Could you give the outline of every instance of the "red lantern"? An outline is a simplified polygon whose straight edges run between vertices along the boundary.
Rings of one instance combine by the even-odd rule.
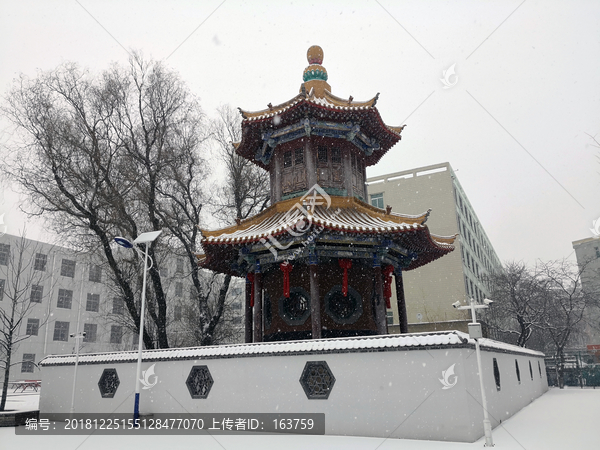
[[[387,265],[383,271],[384,281],[384,296],[386,303],[386,308],[391,308],[391,277],[394,271],[394,267],[391,265]]]
[[[290,292],[289,275],[293,268],[293,266],[287,261],[284,262],[280,264],[280,268],[283,273],[283,294],[285,298],[289,298],[290,296]]]
[[[342,294],[347,297],[348,289],[348,271],[352,266],[352,261],[349,259],[339,259],[338,262],[339,262],[339,266],[344,270],[343,279],[342,290]]]

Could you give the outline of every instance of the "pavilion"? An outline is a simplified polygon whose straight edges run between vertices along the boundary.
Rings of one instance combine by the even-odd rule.
[[[359,102],[350,97],[345,99],[332,95],[326,69],[322,66],[323,50],[314,45],[307,52],[309,65],[304,71],[300,93],[287,102],[256,112],[240,111],[243,117],[241,142],[234,144],[238,154],[270,173],[271,206],[257,215],[220,230],[201,230],[204,254],[199,256],[200,266],[218,272],[247,278],[245,314],[246,342],[278,341],[387,334],[386,308],[390,307],[392,276],[395,282],[402,334],[408,332],[401,272],[422,266],[452,251],[456,236],[444,237],[431,234],[426,224],[430,211],[415,215],[407,215],[377,208],[366,203],[366,167],[377,164],[386,152],[400,140],[403,127],[392,127],[384,123],[376,107],[379,94],[370,100]]]

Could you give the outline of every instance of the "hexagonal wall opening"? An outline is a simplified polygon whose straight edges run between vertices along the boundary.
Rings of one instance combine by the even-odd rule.
[[[115,394],[120,383],[118,375],[116,369],[112,368],[104,369],[104,370],[99,380],[98,385],[102,398],[113,398]]]
[[[186,382],[190,394],[193,399],[203,399],[207,398],[214,382],[209,370],[207,366],[203,365],[201,366],[193,366],[187,379]]]
[[[308,399],[328,399],[335,382],[335,378],[325,361],[308,361],[305,366],[300,379],[300,383],[302,386]]]

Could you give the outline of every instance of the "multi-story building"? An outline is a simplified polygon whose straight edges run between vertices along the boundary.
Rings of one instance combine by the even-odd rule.
[[[466,322],[468,315],[451,307],[456,300],[463,302],[472,297],[480,302],[490,295],[485,280],[485,274],[501,267],[500,261],[456,176],[448,162],[429,166],[367,179],[369,200],[372,205],[384,209],[388,204],[397,212],[420,214],[429,209],[433,211],[428,222],[429,227],[442,235],[448,236],[458,234],[461,238],[455,242],[456,250],[448,255],[420,268],[405,272],[403,276],[409,331],[424,331],[448,329],[467,330]],[[388,324],[399,324],[396,305],[392,302],[393,311],[388,311]],[[396,329],[391,325],[390,330]]]
[[[4,315],[9,317],[14,312],[14,319],[21,319],[15,334],[16,343],[11,353],[11,362],[17,365],[11,366],[11,379],[28,378],[39,378],[40,374],[36,365],[45,355],[71,353],[75,351],[75,333],[86,333],[80,344],[80,352],[87,353],[92,352],[131,349],[133,338],[119,318],[124,315],[124,302],[110,287],[100,266],[90,262],[89,258],[78,255],[66,248],[21,238],[17,236],[5,235],[0,238],[0,307]],[[1,323],[1,327],[7,327],[7,323]],[[0,357],[5,360],[5,354]]]
[[[581,278],[583,291],[596,294],[600,293],[600,236],[597,236],[572,242],[573,247],[575,251],[577,260],[579,267],[583,269]],[[600,350],[600,308],[594,306],[590,306],[586,315],[586,320],[583,339],[587,345],[595,346],[596,351]]]
[[[93,256],[74,252],[67,248],[4,234],[0,240],[0,312],[10,317],[14,304],[15,318],[23,317],[15,333],[16,344],[12,350],[10,379],[41,379],[36,363],[48,355],[75,353],[76,334],[85,332],[85,336],[80,341],[79,353],[89,353],[138,349],[138,336],[131,331],[131,320],[125,309],[124,301],[110,281],[108,274],[94,260]],[[190,341],[189,321],[183,316],[189,308],[195,295],[189,275],[189,270],[185,270],[184,258],[174,258],[173,262],[159,262],[161,277],[168,296],[168,321],[169,339],[172,346],[178,346]],[[242,288],[234,281],[226,299],[227,307],[222,320],[229,328],[225,342],[242,341],[241,305]],[[0,380],[4,379],[3,369],[5,358],[0,344]],[[0,321],[0,333],[8,325]],[[236,302],[240,304],[236,311]]]

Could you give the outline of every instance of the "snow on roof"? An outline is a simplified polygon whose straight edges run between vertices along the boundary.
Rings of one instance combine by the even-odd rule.
[[[226,358],[229,357],[242,357],[328,353],[382,351],[437,348],[449,346],[456,347],[473,347],[475,342],[465,333],[458,331],[444,331],[404,334],[398,334],[327,339],[226,345],[188,348],[177,348],[157,350],[147,350],[143,352],[143,360],[147,362],[154,361]],[[79,356],[79,364],[127,363],[137,361],[137,351],[83,354]],[[543,353],[488,339],[480,339],[482,350],[494,350],[504,352],[518,353],[541,357]],[[49,356],[40,361],[40,366],[74,365],[75,361],[75,354]]]
[[[401,232],[425,227],[416,223],[398,223],[390,218],[386,220],[380,217],[349,208],[345,209],[333,210],[323,206],[316,206],[310,220],[316,224],[335,229],[359,232]],[[274,214],[262,221],[243,229],[239,228],[230,233],[226,233],[216,236],[207,236],[206,241],[210,243],[255,241],[267,236],[275,236],[288,229],[293,229],[295,224],[302,219],[307,219],[307,215],[295,208],[290,211],[284,211]],[[452,247],[452,245],[441,242],[439,245],[443,247]]]

